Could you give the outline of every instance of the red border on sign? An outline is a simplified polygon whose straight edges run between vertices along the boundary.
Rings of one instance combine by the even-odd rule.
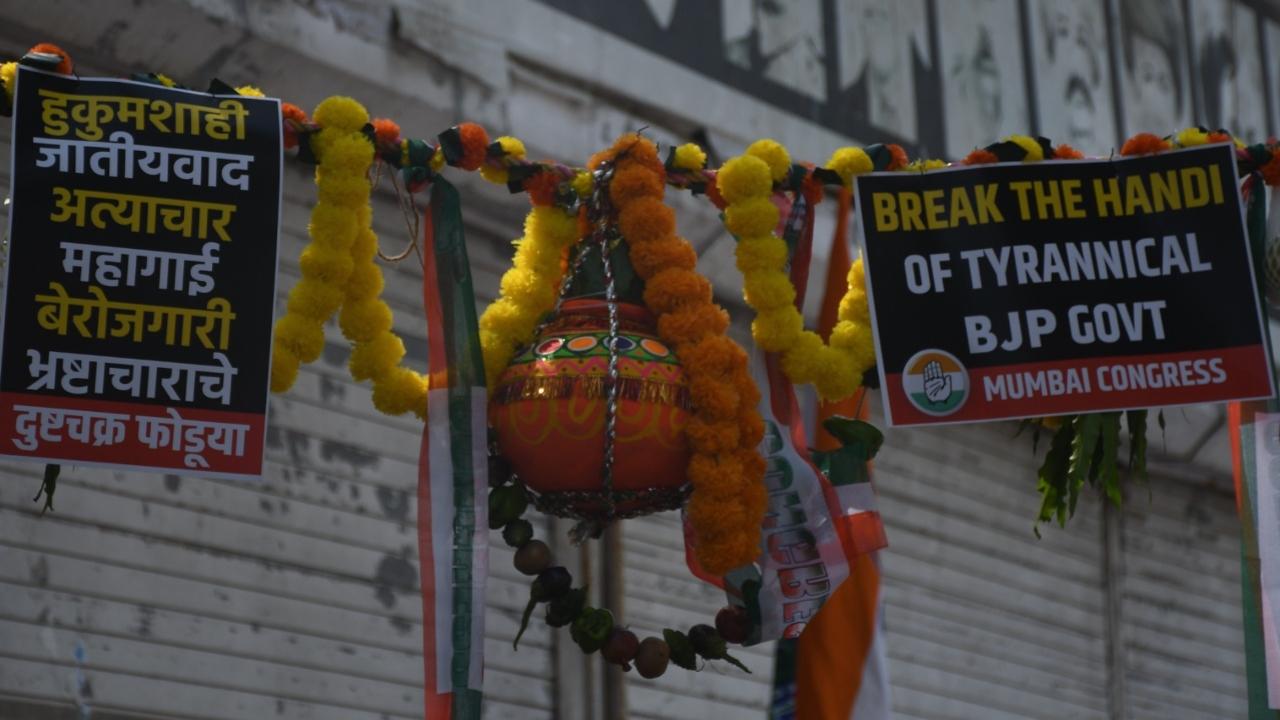
[[[955,413],[938,417],[919,410],[908,398],[903,387],[901,371],[885,374],[885,393],[888,398],[893,425],[918,425],[984,421],[1249,399],[1270,396],[1269,368],[1264,345],[1177,353],[1092,358],[968,369],[968,397]],[[1039,373],[1045,373],[1044,389],[1027,394],[1028,378]],[[1214,363],[1225,376],[1220,382],[1203,382],[1205,373],[1217,376],[1208,363]],[[1074,372],[1082,381],[1068,393],[1065,380],[1067,372]],[[1149,380],[1147,387],[1132,387],[1131,378],[1144,377]],[[1046,379],[1055,372],[1063,381],[1061,388]],[[997,392],[1002,376],[1006,392],[1002,398]],[[1168,384],[1168,377],[1176,378],[1176,384]]]
[[[188,474],[258,477],[262,471],[266,415],[259,414],[137,403],[112,402],[85,398],[5,392],[0,392],[0,455],[21,459],[72,464],[76,463],[149,470],[168,470]],[[197,453],[188,453],[180,440],[158,447],[150,447],[140,439],[140,418],[154,418],[164,421],[172,420],[169,409],[175,410],[184,423],[222,423],[245,426],[243,440],[236,454],[225,454],[210,446]],[[18,422],[24,411],[14,406],[22,406],[76,412],[108,414],[117,418],[124,429],[118,441],[94,443],[105,438],[101,433],[79,432],[64,419],[52,422],[44,437],[40,436],[40,417],[28,418],[23,432],[18,429]],[[192,454],[202,457],[208,466],[188,462]],[[196,428],[195,435],[207,439],[206,428]],[[75,433],[87,437],[76,440]]]

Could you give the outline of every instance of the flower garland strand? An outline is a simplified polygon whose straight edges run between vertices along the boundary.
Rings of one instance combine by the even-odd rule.
[[[399,365],[405,354],[404,342],[392,331],[393,319],[391,308],[379,298],[385,282],[375,261],[379,241],[372,229],[371,184],[367,175],[374,161],[374,148],[363,131],[369,120],[367,112],[358,102],[346,97],[332,97],[319,104],[313,116],[322,129],[309,136],[310,147],[318,162],[316,177],[318,199],[308,228],[311,241],[300,257],[302,280],[290,291],[286,313],[275,326],[271,383],[273,392],[285,392],[295,381],[300,363],[315,361],[324,347],[323,324],[341,308],[339,323],[343,333],[353,346],[348,366],[352,379],[373,381],[373,403],[380,412],[394,416],[412,410],[420,417],[426,416],[426,377]]]
[[[686,431],[692,452],[687,474],[693,490],[686,510],[696,538],[696,558],[706,571],[717,576],[755,560],[760,551],[760,530],[767,499],[763,482],[764,462],[757,449],[765,431],[757,407],[761,395],[748,371],[746,352],[727,336],[728,315],[712,301],[711,283],[695,270],[697,255],[688,242],[676,235],[674,211],[664,203],[665,169],[652,142],[633,134],[623,136],[609,150],[592,157],[588,165],[594,168],[613,161],[614,173],[609,185],[610,198],[617,211],[618,228],[629,244],[629,259],[645,284],[644,301],[658,318],[658,335],[674,348],[687,376],[693,412]]]
[[[743,275],[744,299],[757,315],[752,324],[752,337],[763,350],[782,353],[782,368],[791,381],[800,384],[814,384],[823,400],[836,400],[851,396],[861,385],[862,377],[876,362],[861,260],[852,264],[848,276],[848,289],[839,306],[837,321],[826,343],[817,333],[805,329],[802,315],[795,306],[796,291],[786,271],[789,255],[787,245],[776,233],[780,213],[771,200],[774,184],[786,178],[792,167],[787,150],[773,140],[760,140],[749,147],[745,155],[729,160],[715,178],[718,191],[727,203],[724,216],[726,227],[739,239],[735,254],[737,267]],[[861,148],[841,148],[827,164],[847,186],[854,175],[873,170],[872,160]],[[905,165],[905,156],[893,159],[894,164]]]
[[[352,250],[358,237],[360,208],[367,208],[369,184],[365,176],[372,162],[372,150],[361,131],[368,118],[362,107],[349,98],[332,97],[320,103],[313,115],[322,128],[310,137],[311,147],[319,162],[316,172],[318,199],[312,210],[308,227],[310,242],[300,256],[302,279],[290,290],[285,314],[277,320],[273,334],[271,390],[278,393],[287,391],[295,382],[300,364],[314,362],[325,346],[323,326],[342,304],[346,285],[353,271]]]
[[[512,267],[501,277],[499,297],[485,309],[479,319],[480,337],[488,386],[491,392],[497,387],[497,379],[510,362],[517,348],[532,341],[540,319],[555,306],[557,292],[563,273],[562,260],[565,250],[580,237],[576,218],[559,207],[535,204],[525,219],[523,238],[514,242],[516,249]]]

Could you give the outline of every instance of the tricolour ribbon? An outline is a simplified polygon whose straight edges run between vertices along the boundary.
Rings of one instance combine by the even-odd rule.
[[[486,387],[473,290],[465,244],[458,191],[440,177],[432,180],[430,205],[425,215],[423,239],[424,305],[428,327],[428,420],[421,440],[418,489],[419,549],[422,588],[425,714],[427,720],[476,720],[480,717],[483,661],[485,591],[488,544]]]

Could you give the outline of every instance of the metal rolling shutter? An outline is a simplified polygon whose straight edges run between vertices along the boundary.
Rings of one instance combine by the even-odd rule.
[[[1107,691],[1102,548],[1097,503],[1085,496],[1065,531],[1053,525],[1040,528],[1044,539],[1037,540],[1031,529],[1039,505],[1029,438],[1012,439],[1014,424],[891,431],[885,445],[893,450],[877,457],[875,477],[890,547],[882,556],[888,646],[895,718],[935,720],[946,718],[1098,718],[1106,716]]]
[[[1200,720],[1246,716],[1248,712],[1243,642],[1240,575],[1241,564],[1240,531],[1230,479],[1219,476],[1192,481],[1152,477],[1153,496],[1137,491],[1123,514],[1123,574],[1120,580],[1123,597],[1125,678],[1128,718],[1182,718]]]

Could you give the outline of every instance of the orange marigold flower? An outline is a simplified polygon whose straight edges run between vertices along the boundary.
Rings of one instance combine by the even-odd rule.
[[[1054,158],[1059,159],[1067,159],[1076,160],[1085,158],[1084,154],[1070,145],[1065,143],[1057,146],[1054,151]]]
[[[468,171],[475,171],[483,164],[486,158],[489,141],[487,133],[482,126],[471,122],[465,122],[457,126],[463,149],[463,154],[457,166]]]
[[[594,169],[603,163],[616,161],[620,167],[629,162],[637,163],[657,173],[665,181],[665,167],[663,163],[658,157],[655,145],[637,133],[627,133],[618,138],[613,145],[608,149],[592,155],[588,162],[588,169]]]
[[[622,206],[630,200],[645,198],[662,198],[665,189],[662,178],[658,174],[638,163],[627,163],[619,165],[609,183],[609,189],[610,197],[615,204]]]
[[[706,336],[695,343],[681,345],[678,352],[681,362],[702,372],[724,377],[729,377],[747,367],[747,357],[745,351],[732,339],[724,335]]]
[[[891,160],[887,168],[889,170],[899,170],[907,167],[909,160],[907,154],[903,148],[896,144],[889,144],[886,146],[891,156]]]
[[[688,515],[694,526],[703,528],[710,537],[722,538],[740,533],[742,528],[746,527],[750,521],[747,508],[738,498],[736,493],[730,494],[726,501],[703,493],[695,492],[691,497],[687,506]]]
[[[1272,151],[1271,159],[1266,163],[1261,166],[1260,171],[1265,183],[1270,186],[1280,185],[1280,152]]]
[[[991,151],[984,149],[975,149],[964,158],[961,162],[962,165],[972,165],[991,164],[999,162],[999,158]]]
[[[686,435],[694,452],[706,454],[712,454],[732,451],[738,448],[740,443],[740,429],[737,423],[730,421],[716,421],[696,416],[691,417],[685,429]]]
[[[721,494],[716,490],[726,489],[733,492],[743,474],[740,453],[696,454],[691,458],[688,468],[688,478],[694,486],[695,493],[707,490],[712,495]]]
[[[50,43],[40,43],[30,48],[29,52],[36,53],[42,53],[55,55],[61,58],[60,63],[56,66],[55,71],[60,74],[68,75],[72,73],[73,67],[73,63],[69,54],[57,45]]]
[[[659,335],[665,341],[676,346],[695,342],[709,335],[718,335],[725,332],[729,323],[728,314],[714,303],[680,308],[673,312],[661,315],[658,320]]]
[[[559,184],[559,179],[553,172],[543,171],[534,174],[524,182],[524,189],[528,193],[531,203],[536,206],[550,206],[554,204]]]
[[[674,211],[658,197],[641,197],[623,204],[618,214],[617,225],[623,236],[634,246],[666,240],[674,235],[676,225]]]
[[[687,306],[711,303],[712,292],[710,282],[705,278],[693,271],[679,268],[668,268],[647,279],[644,294],[645,303],[651,311],[662,315]]]
[[[641,278],[649,277],[666,268],[680,268],[692,270],[696,267],[697,257],[695,252],[689,244],[672,236],[671,239],[631,244],[629,256],[632,264]]]
[[[400,138],[401,130],[398,124],[392,120],[384,118],[377,118],[372,120],[372,123],[377,141],[382,144],[393,144],[398,142]]]
[[[738,368],[734,374],[733,379],[738,388],[739,393],[743,403],[753,408],[757,406],[761,398],[759,389],[752,378],[744,362],[742,367]],[[747,447],[754,448],[757,443],[754,443]]]
[[[756,408],[755,404],[748,405],[744,404],[740,411],[738,419],[739,431],[742,447],[756,448],[763,439],[765,429],[763,420]],[[741,387],[738,392],[742,393]],[[753,454],[758,456],[758,452]]]
[[[1120,155],[1127,156],[1153,154],[1169,149],[1168,141],[1152,133],[1140,133],[1128,139],[1123,145],[1120,151]]]
[[[714,173],[709,173],[710,178],[706,186],[706,193],[708,198],[718,209],[723,210],[728,206],[728,202],[723,197],[720,193],[716,182]]]
[[[695,374],[693,366],[687,365],[686,370],[692,376],[688,383],[691,403],[699,416],[716,421],[730,421],[737,416],[739,405],[739,396],[733,384],[714,374]]]
[[[292,149],[298,145],[298,134],[296,126],[306,124],[308,120],[306,113],[299,107],[289,102],[281,102],[281,111],[283,126],[283,140],[285,149]]]
[[[1214,131],[1207,134],[1207,142],[1211,143],[1228,142],[1234,141],[1231,134],[1224,131]]]

